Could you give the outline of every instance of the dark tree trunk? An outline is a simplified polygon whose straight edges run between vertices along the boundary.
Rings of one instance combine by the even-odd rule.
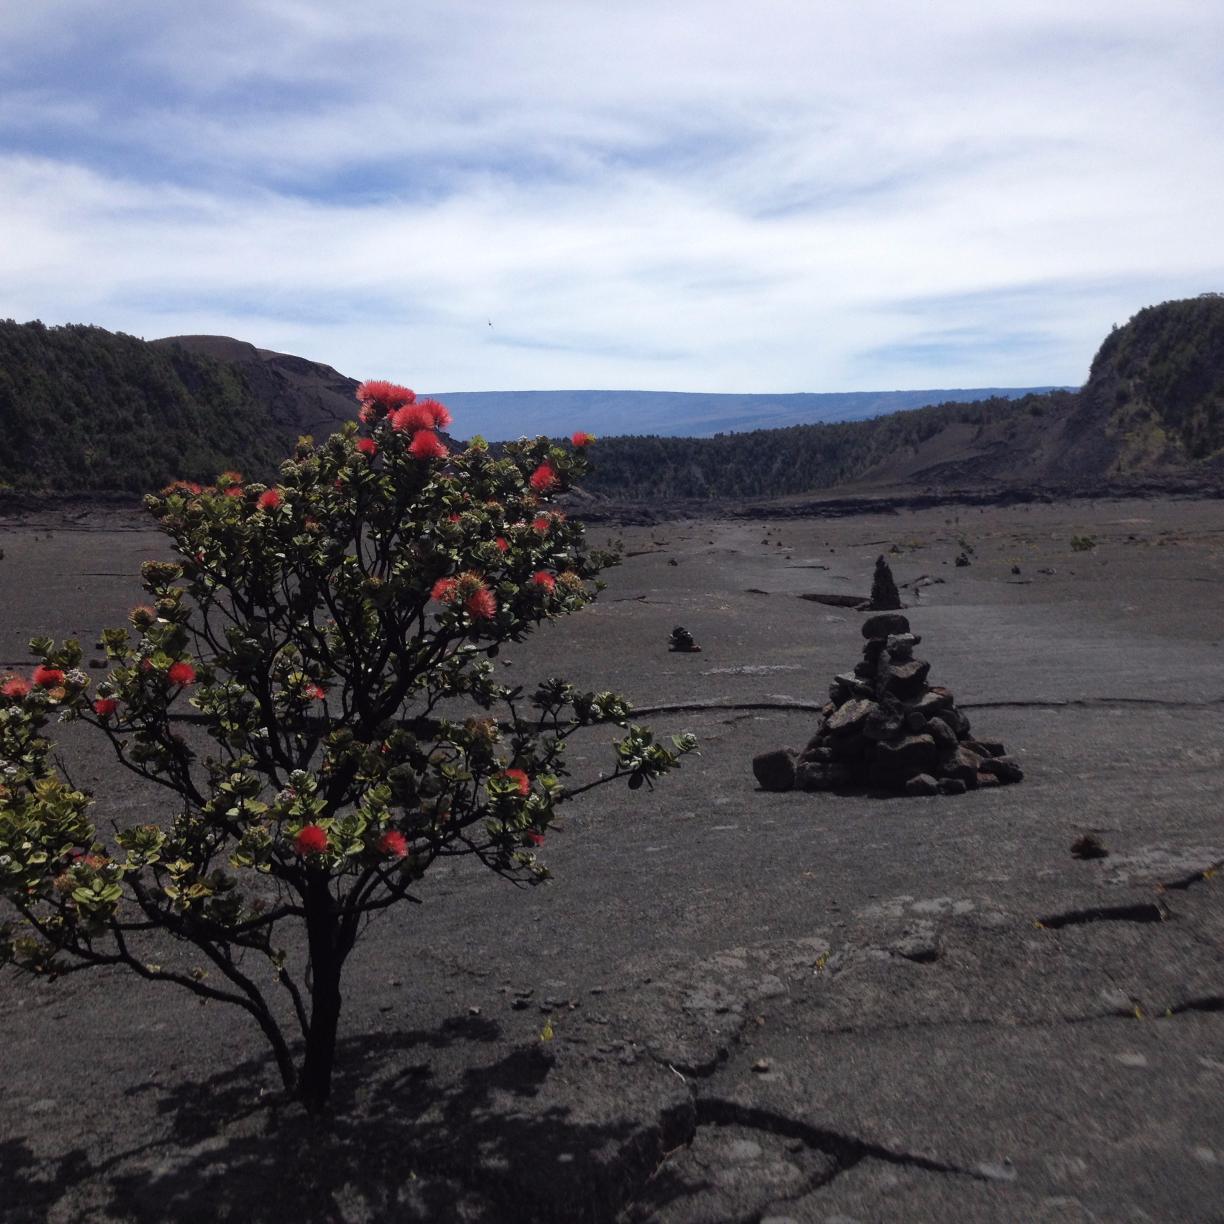
[[[311,1013],[304,1061],[299,1083],[299,1096],[309,1112],[318,1113],[325,1108],[330,1092],[341,1003],[340,978],[344,955],[341,946],[341,931],[325,876],[309,884],[306,900],[311,979]]]

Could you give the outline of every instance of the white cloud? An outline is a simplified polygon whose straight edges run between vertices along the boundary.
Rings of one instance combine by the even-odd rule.
[[[1195,3],[1023,4],[768,3],[757,5],[537,2],[334,5],[296,0],[181,6],[116,1],[104,8],[68,1],[26,8],[0,63],[10,85],[0,96],[0,315],[91,322],[143,335],[219,331],[326,361],[355,376],[394,376],[436,390],[598,386],[688,390],[821,390],[1078,382],[1107,327],[1150,301],[1224,286],[1219,72],[1224,13]],[[21,48],[42,48],[36,72]]]

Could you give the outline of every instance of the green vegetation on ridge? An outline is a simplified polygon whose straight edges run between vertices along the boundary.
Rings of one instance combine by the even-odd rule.
[[[1115,329],[1102,344],[1092,364],[1087,392],[1100,396],[1108,405],[1120,442],[1119,466],[1124,470],[1159,463],[1193,462],[1209,458],[1224,448],[1224,297],[1208,293],[1197,298],[1172,301],[1140,310],[1124,327]]]
[[[23,323],[0,321],[0,486],[18,490],[149,491],[177,478],[210,480],[224,468],[236,466],[253,476],[273,471],[285,448],[284,434],[232,365],[178,349],[161,349],[139,339],[90,326],[45,327],[41,322]]]
[[[952,426],[966,426],[973,430],[1025,417],[1041,416],[1062,407],[1074,397],[1064,391],[1015,399],[997,398],[970,403],[952,402],[861,421],[796,426],[695,439],[667,437],[617,437],[600,439],[594,470],[584,484],[591,491],[634,500],[665,498],[750,498],[798,494],[855,480],[898,455],[911,452]]]
[[[988,481],[1074,483],[1123,476],[1162,476],[1196,471],[1224,456],[1224,297],[1212,294],[1146,308],[1104,340],[1083,390],[947,403],[861,420],[723,434],[707,437],[626,436],[602,438],[586,489],[622,500],[753,498],[804,494],[852,483],[960,486]],[[153,344],[90,326],[54,327],[0,322],[0,486],[22,490],[149,491],[177,478],[207,481],[231,465],[254,477],[268,474],[299,432],[316,431],[318,422],[344,420],[353,383],[328,367],[216,337],[188,337]],[[253,360],[222,360],[209,354],[250,350]]]

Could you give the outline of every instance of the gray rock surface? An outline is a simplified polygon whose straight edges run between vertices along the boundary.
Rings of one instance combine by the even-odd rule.
[[[611,572],[602,601],[508,653],[516,678],[561,674],[589,688],[623,688],[660,735],[693,729],[704,754],[649,795],[605,787],[574,800],[546,847],[553,880],[527,893],[463,862],[429,873],[417,908],[387,915],[369,929],[347,969],[335,1119],[312,1123],[283,1101],[256,1027],[243,1015],[106,969],[33,985],[0,975],[0,1220],[13,1224],[187,1220],[632,1223],[658,1220],[953,1224],[1219,1223],[1224,1181],[1224,611],[1202,581],[1224,582],[1224,504],[1176,501],[1018,507],[981,516],[974,565],[923,591],[920,625],[962,708],[1026,768],[1023,786],[975,790],[956,799],[759,791],[747,766],[754,756],[812,736],[820,704],[811,691],[844,666],[851,621],[830,623],[813,603],[743,594],[747,585],[785,594],[803,581],[755,546],[759,523],[668,524],[669,547],[685,564],[646,554]],[[85,533],[58,520],[5,529],[0,667],[26,662],[26,639],[42,630],[85,637],[98,624],[121,623],[140,590],[109,572],[133,574],[152,542],[128,527]],[[909,515],[781,522],[796,557],[845,560],[848,587],[893,533],[946,556],[950,508]],[[80,785],[95,788],[116,820],[159,818],[163,803],[68,727],[56,728]],[[715,663],[803,667],[797,672],[705,674],[663,645],[677,618],[691,625]],[[607,763],[606,728],[570,742],[576,776]],[[1005,584],[1013,557],[1059,572],[1022,588]],[[1110,856],[1079,861],[1068,847],[1094,829]],[[1091,556],[1064,554],[1071,533],[1102,540]]]

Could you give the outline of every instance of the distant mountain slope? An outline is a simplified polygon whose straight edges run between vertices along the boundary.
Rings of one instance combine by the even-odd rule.
[[[749,394],[590,390],[436,393],[455,413],[457,435],[465,438],[480,434],[490,440],[509,440],[525,435],[565,436],[579,428],[598,434],[711,437],[715,434],[865,419],[946,402],[971,402],[995,398],[1015,398],[1056,388],[1045,386],[1030,388],[991,388],[829,393]]]
[[[354,417],[356,410],[353,394],[359,382],[321,363],[256,347],[246,342],[223,336],[187,335],[154,340],[150,344],[163,351],[181,351],[228,363],[238,370],[249,393],[265,407],[275,422],[283,429],[290,445],[302,433],[323,437],[335,431],[341,423]]]
[[[87,326],[47,327],[38,322],[21,324],[0,321],[0,487],[25,490],[148,491],[176,478],[213,479],[219,471],[238,465],[249,474],[270,473],[285,452],[285,432],[232,364],[182,350],[162,350],[139,339]]]

